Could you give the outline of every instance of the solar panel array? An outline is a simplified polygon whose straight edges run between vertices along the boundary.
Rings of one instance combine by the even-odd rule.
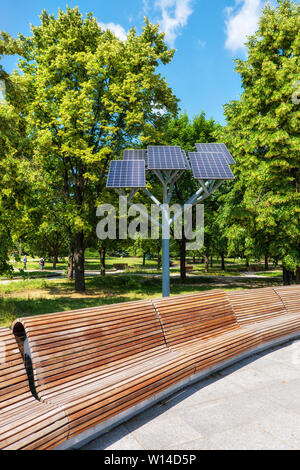
[[[148,169],[157,170],[184,170],[189,169],[189,165],[185,153],[181,150],[180,146],[148,146],[148,152],[147,150],[148,158]]]
[[[196,143],[197,152],[189,152],[189,161],[186,155],[185,151],[178,146],[148,146],[148,149],[126,149],[123,153],[123,160],[115,160],[111,162],[106,186],[113,188],[139,188],[146,187],[146,167],[150,170],[188,170],[192,169],[194,179],[234,179],[234,176],[229,165],[235,163],[225,144],[221,143]]]
[[[210,153],[218,153],[223,154],[226,158],[229,164],[234,164],[236,163],[229,151],[224,143],[196,143],[195,145],[197,152]]]
[[[141,149],[125,149],[123,153],[123,159],[126,160],[144,160],[147,167],[147,150]]]
[[[182,150],[182,155],[183,153],[184,158],[186,161],[186,169],[189,170],[191,169],[190,165],[185,152],[186,151]]]
[[[219,153],[189,152],[189,156],[193,175],[195,179],[234,179],[234,176],[224,155]]]
[[[110,164],[106,187],[117,188],[133,188],[146,187],[145,168],[145,160],[113,160]]]

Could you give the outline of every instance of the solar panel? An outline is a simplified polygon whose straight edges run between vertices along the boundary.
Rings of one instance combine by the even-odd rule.
[[[189,167],[188,161],[185,154],[181,149],[180,146],[149,146],[147,154],[148,154],[148,169],[167,170],[183,170]]]
[[[141,149],[125,149],[123,153],[123,159],[126,160],[144,160],[146,165],[147,165],[147,150]]]
[[[144,160],[113,160],[110,164],[106,187],[119,188],[127,188],[134,187],[132,188],[144,187],[146,186],[145,173],[145,164]]]
[[[223,154],[226,158],[229,164],[234,164],[236,163],[229,151],[224,143],[196,143],[195,145],[197,152],[212,153],[219,153]]]
[[[195,179],[234,179],[234,176],[230,168],[227,160],[223,154],[217,153],[211,153],[189,152],[190,161],[193,174]]]
[[[189,170],[191,169],[190,165],[186,156],[186,154],[184,150],[182,150],[183,155],[186,161],[186,169]]]

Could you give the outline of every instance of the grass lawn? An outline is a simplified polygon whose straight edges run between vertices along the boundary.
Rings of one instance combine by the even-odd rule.
[[[75,292],[73,284],[64,279],[47,280],[42,279],[15,281],[0,285],[0,326],[10,326],[13,320],[21,316],[27,316],[95,306],[112,303],[152,298],[161,296],[161,278],[131,276],[133,275],[108,275],[104,277],[96,276],[86,278],[86,292],[82,293]],[[263,276],[257,279],[242,277],[229,283],[224,276],[224,285],[220,279],[213,276],[195,276],[188,277],[184,283],[178,278],[171,278],[171,294],[175,295],[219,288],[227,290],[232,289],[263,287],[281,284],[281,278],[267,277]]]
[[[66,272],[67,268],[67,257],[63,260],[59,260],[54,270],[51,261],[45,260],[44,270],[40,270],[39,259],[30,260],[27,262],[26,271],[23,272],[23,262],[13,262],[12,264],[14,268],[14,278],[18,278],[22,277],[26,279],[29,278],[40,278],[47,277],[57,271],[61,271]],[[142,264],[142,258],[136,257],[106,257],[106,270],[114,270],[114,264],[127,264],[129,268],[125,271],[132,272],[152,272],[157,266],[157,260],[147,260],[145,267]],[[85,269],[99,271],[100,267],[99,262],[99,258],[85,256]]]

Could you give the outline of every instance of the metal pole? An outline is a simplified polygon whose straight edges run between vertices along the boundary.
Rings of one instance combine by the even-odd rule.
[[[169,245],[170,232],[169,219],[168,201],[167,182],[163,186],[163,195],[162,218],[162,293],[163,297],[168,297],[170,294],[170,268]]]

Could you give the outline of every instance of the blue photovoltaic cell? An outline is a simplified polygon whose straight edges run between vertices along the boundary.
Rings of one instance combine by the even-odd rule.
[[[148,169],[159,170],[180,170],[188,169],[189,165],[185,153],[181,150],[180,146],[149,146],[147,151],[148,157]]]
[[[111,161],[108,175],[106,187],[119,188],[127,188],[134,187],[132,188],[144,187],[146,186],[145,173],[145,164],[144,160],[115,160]]]
[[[211,153],[189,152],[190,161],[193,174],[195,179],[234,179],[234,176],[230,168],[227,160],[223,154],[217,153]]]
[[[125,149],[123,153],[123,159],[126,160],[144,160],[147,167],[147,150],[141,149]]]
[[[229,151],[224,143],[196,143],[195,145],[197,152],[206,153],[219,153],[223,154],[226,158],[229,164],[234,164],[236,163]]]

